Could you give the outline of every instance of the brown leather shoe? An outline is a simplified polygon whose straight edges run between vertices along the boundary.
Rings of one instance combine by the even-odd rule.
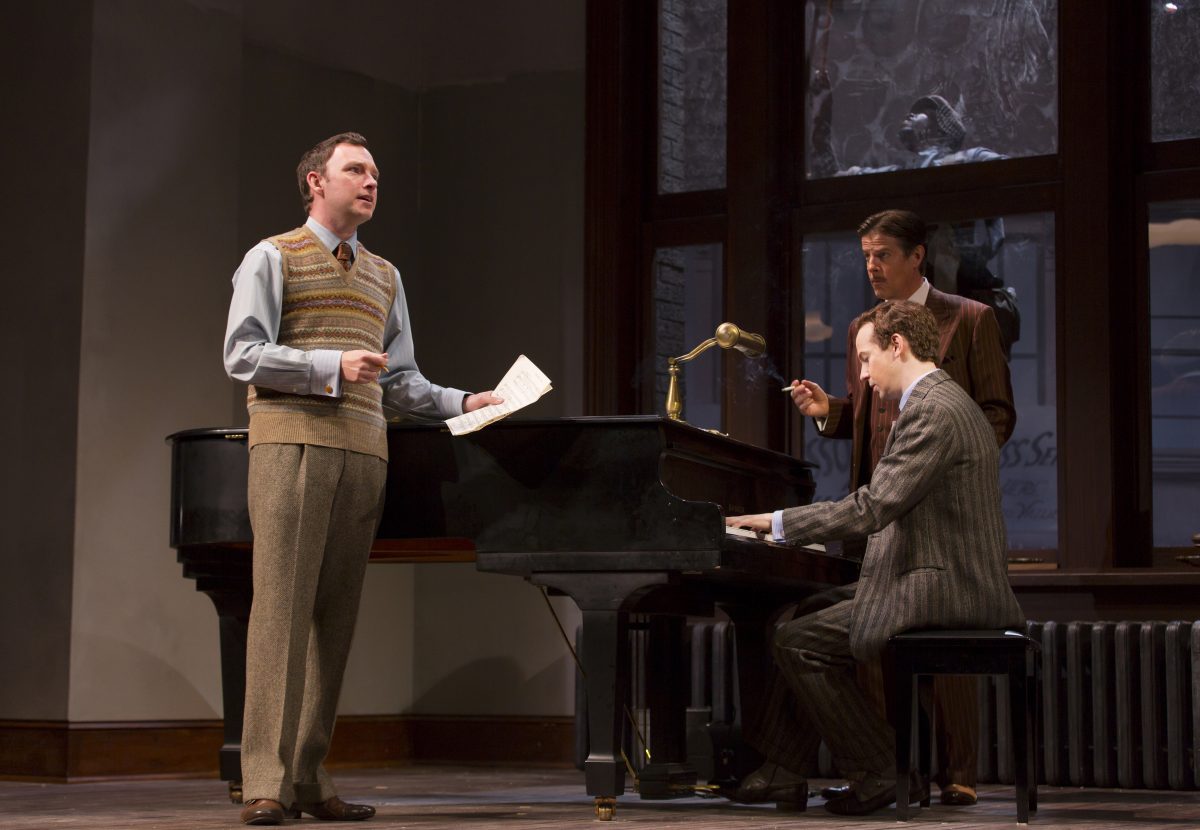
[[[772,762],[767,762],[745,778],[730,799],[742,803],[761,803],[775,801],[779,807],[796,811],[802,811],[806,809],[808,795],[807,780]]]
[[[977,796],[976,791],[972,788],[964,785],[954,784],[949,784],[941,790],[940,800],[943,805],[952,806],[974,806],[977,802]]]
[[[364,804],[353,804],[345,802],[336,795],[323,802],[297,805],[299,810],[320,820],[331,821],[359,821],[368,819],[374,816],[376,812],[375,807]]]
[[[284,808],[280,802],[268,799],[253,799],[245,803],[240,815],[241,821],[248,825],[279,825],[284,819]]]

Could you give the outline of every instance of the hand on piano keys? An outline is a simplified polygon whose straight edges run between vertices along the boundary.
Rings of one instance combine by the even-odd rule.
[[[772,513],[745,515],[725,517],[726,534],[765,542],[771,545],[793,547],[794,543],[773,541],[772,532]],[[799,546],[808,551],[825,554],[825,546],[820,543],[808,543]]]
[[[765,541],[770,539],[770,534],[742,527],[727,526],[725,529],[726,534],[736,536],[753,539],[761,541]]]
[[[727,516],[724,521],[728,529],[743,529],[759,533],[761,538],[769,538],[772,530],[772,513],[761,513],[747,515]]]

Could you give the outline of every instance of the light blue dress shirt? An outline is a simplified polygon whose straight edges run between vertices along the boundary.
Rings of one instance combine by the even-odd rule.
[[[328,349],[300,350],[277,343],[283,296],[282,256],[274,245],[265,239],[249,250],[233,277],[233,290],[224,345],[224,362],[227,374],[233,380],[299,395],[341,396],[341,351]],[[466,391],[430,383],[416,366],[411,325],[400,275],[394,268],[395,298],[386,321],[383,340],[388,359],[387,372],[380,378],[385,418],[392,414],[411,415],[426,418],[445,418],[461,414]],[[343,240],[349,244],[355,257],[358,252],[357,232],[345,241],[310,217],[305,224],[330,252]]]

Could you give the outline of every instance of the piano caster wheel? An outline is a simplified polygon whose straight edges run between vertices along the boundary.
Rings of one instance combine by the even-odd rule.
[[[615,797],[595,797],[595,811],[597,819],[601,821],[612,821],[615,813],[616,801]]]
[[[243,793],[242,782],[238,781],[231,781],[228,785],[229,795],[231,802],[238,804],[243,804]]]

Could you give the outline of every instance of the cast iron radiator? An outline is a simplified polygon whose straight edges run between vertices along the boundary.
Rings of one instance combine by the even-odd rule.
[[[1040,781],[1049,785],[1191,790],[1200,788],[1200,622],[1028,622],[1025,632],[1042,647],[1041,715],[1037,757]],[[736,649],[730,622],[700,622],[687,625],[690,685],[687,715],[687,754],[701,781],[719,779],[743,771],[754,755],[739,744],[740,722],[736,677]],[[980,782],[1012,783],[1013,773],[1006,685],[992,676],[980,678]],[[631,625],[629,712],[625,752],[635,772],[646,763],[642,748],[651,728],[646,707],[645,631]],[[576,685],[576,762],[581,768],[587,754],[586,707],[581,684]],[[839,776],[823,744],[816,762],[820,777]]]

